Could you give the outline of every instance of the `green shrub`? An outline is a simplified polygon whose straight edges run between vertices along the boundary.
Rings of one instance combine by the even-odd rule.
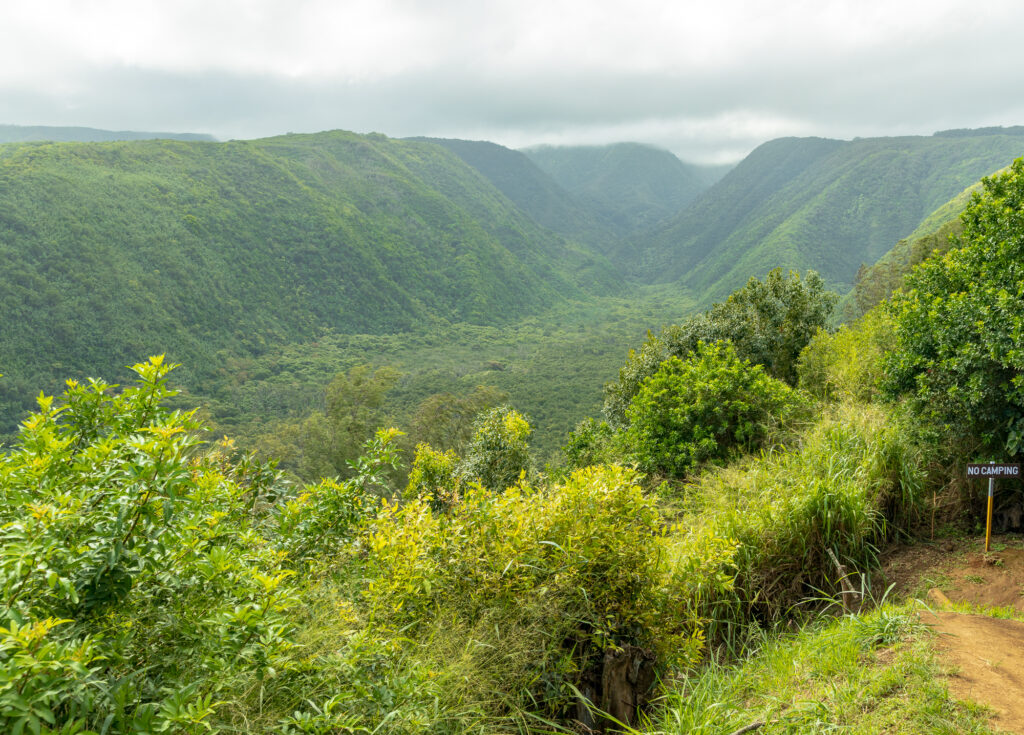
[[[655,373],[664,361],[673,356],[684,359],[702,342],[730,341],[740,357],[762,366],[769,375],[793,385],[797,383],[797,362],[800,352],[818,330],[825,326],[837,300],[836,293],[824,290],[824,282],[816,272],[808,271],[803,280],[797,272],[786,273],[776,267],[762,281],[752,277],[745,286],[731,294],[725,302],[715,304],[708,311],[690,318],[681,324],[665,328],[658,337],[650,333],[639,351],[631,350],[626,365],[620,369],[618,380],[605,386],[604,416],[614,428],[624,427],[629,406],[645,380]]]
[[[636,461],[646,470],[679,477],[706,461],[726,458],[758,448],[770,436],[773,426],[786,421],[803,402],[787,385],[768,376],[762,367],[738,358],[735,350],[730,343],[699,344],[696,351],[684,360],[672,357],[665,361],[656,373],[645,380],[627,412],[629,427],[625,434],[625,442]]]
[[[955,439],[981,438],[990,453],[1015,455],[1024,450],[1024,285],[1024,160],[1017,159],[1007,172],[983,180],[983,193],[974,193],[961,219],[964,228],[953,249],[940,258],[925,261],[907,276],[902,290],[893,296],[891,307],[895,325],[895,347],[888,356],[886,388],[892,396],[907,396],[916,412]]]
[[[571,469],[576,469],[614,461],[616,453],[613,444],[614,432],[606,421],[597,421],[592,418],[586,418],[577,425],[576,429],[568,435],[566,443],[561,450],[567,466]]]
[[[512,485],[532,467],[528,441],[532,430],[524,415],[507,406],[501,406],[484,413],[476,422],[474,432],[458,470],[459,477],[465,482],[477,481],[490,490],[499,492]]]
[[[313,561],[338,555],[377,506],[373,494],[393,456],[394,431],[382,432],[352,465],[354,477],[343,483],[328,481],[296,492],[281,483],[275,467],[232,455],[230,441],[204,450],[193,414],[167,410],[165,402],[176,393],[166,385],[171,366],[158,357],[134,366],[138,384],[120,389],[93,379],[84,384],[70,381],[61,399],[39,396],[40,410],[24,421],[18,443],[0,458],[0,726],[4,732],[75,732],[142,733],[159,732],[194,733],[220,730],[246,692],[256,685],[261,691],[293,663],[297,615],[304,603],[298,572],[308,573]]]
[[[402,496],[408,501],[419,497],[425,497],[434,511],[443,511],[459,501],[459,489],[460,481],[457,474],[458,458],[453,451],[441,452],[433,449],[427,444],[421,443],[416,446],[414,459],[407,486]]]
[[[563,484],[544,489],[521,484],[495,494],[478,485],[467,487],[463,502],[453,506],[448,514],[434,514],[423,500],[388,506],[371,525],[365,599],[373,625],[421,640],[426,638],[433,653],[465,646],[466,636],[478,635],[479,648],[459,653],[448,665],[460,671],[459,690],[478,700],[496,696],[489,686],[498,681],[505,706],[529,707],[532,697],[550,714],[565,714],[576,699],[574,688],[599,674],[605,652],[633,644],[653,652],[660,666],[689,664],[697,660],[703,644],[702,624],[691,603],[696,589],[713,588],[718,595],[732,582],[726,570],[736,547],[713,536],[691,550],[687,563],[669,563],[665,521],[657,510],[657,499],[643,495],[634,472],[616,465],[577,470]]]

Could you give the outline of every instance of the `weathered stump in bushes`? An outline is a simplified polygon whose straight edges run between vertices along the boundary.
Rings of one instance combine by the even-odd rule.
[[[638,722],[638,711],[645,706],[649,692],[655,680],[654,669],[654,657],[651,651],[634,646],[626,646],[620,649],[606,652],[604,657],[601,684],[601,698],[600,709],[614,720],[602,723],[605,730],[613,730],[618,722],[631,727]]]
[[[619,723],[629,726],[637,724],[639,711],[646,706],[650,690],[655,680],[654,668],[655,660],[652,651],[631,645],[605,652],[600,667],[596,666],[585,674],[580,683],[579,689],[585,700],[577,703],[576,720],[579,731],[585,733],[609,733],[618,731]],[[597,704],[597,711],[591,708]]]

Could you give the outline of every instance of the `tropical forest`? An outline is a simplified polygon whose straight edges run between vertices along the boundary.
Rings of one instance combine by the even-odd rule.
[[[485,141],[328,131],[241,140],[0,126],[0,717],[0,732],[21,735],[275,734],[352,735],[943,733],[1022,732],[1014,714],[978,698],[988,678],[1013,669],[1006,626],[1024,621],[1024,486],[1010,476],[993,484],[967,477],[968,463],[1018,466],[1024,449],[1024,127],[955,129],[924,136],[772,139],[733,165],[690,164],[665,149],[640,143],[512,148]],[[958,658],[968,622],[998,647],[984,667]]]

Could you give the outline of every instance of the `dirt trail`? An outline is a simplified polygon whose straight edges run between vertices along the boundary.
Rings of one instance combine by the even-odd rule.
[[[942,608],[950,602],[967,602],[974,606],[1011,608],[1018,613],[1024,613],[1024,542],[1020,536],[994,540],[992,553],[984,554],[981,542],[975,540],[945,541],[902,548],[889,552],[883,562],[883,573],[899,595],[926,598],[935,613],[922,613],[922,620],[933,627],[938,634],[935,645],[949,673],[948,683],[951,694],[957,699],[967,699],[987,705],[996,713],[991,722],[992,726],[1007,732],[1024,734],[1024,622],[980,615],[956,613]]]
[[[935,647],[943,654],[945,663],[951,672],[948,683],[951,694],[958,699],[968,699],[990,706],[996,714],[991,721],[992,725],[1007,732],[1024,734],[1024,622],[943,611],[921,615],[925,622],[933,626],[939,636]]]

